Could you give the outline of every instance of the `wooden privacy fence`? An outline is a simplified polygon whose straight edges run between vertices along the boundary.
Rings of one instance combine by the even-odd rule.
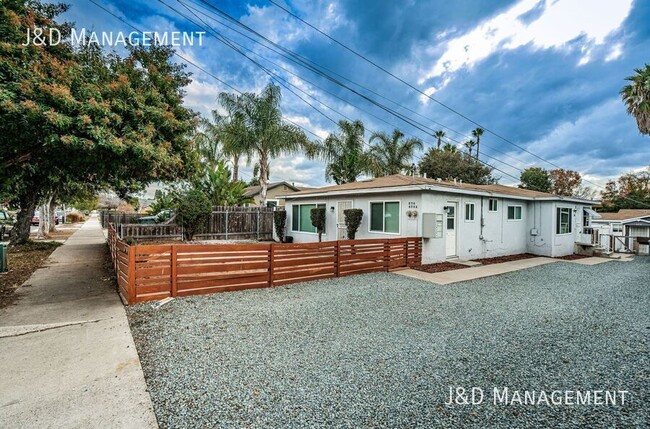
[[[388,271],[421,265],[422,242],[421,237],[385,239],[330,241],[319,243],[204,244],[128,245],[118,238],[114,227],[110,224],[108,240],[118,281],[120,294],[125,303],[130,304],[172,297],[276,286],[305,281],[330,278],[355,274]]]
[[[208,216],[198,234],[195,235],[195,239],[203,240],[226,239],[242,239],[273,240],[273,208],[259,207],[215,207],[213,212]],[[125,214],[119,214],[106,212],[102,214],[102,219],[105,225],[113,224],[120,238],[124,239],[130,237],[137,239],[180,239],[183,235],[183,228],[175,223],[161,224],[144,224],[134,223],[143,215]],[[112,223],[111,218],[118,221]]]

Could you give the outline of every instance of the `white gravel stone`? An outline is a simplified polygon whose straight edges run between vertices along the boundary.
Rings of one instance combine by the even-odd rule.
[[[458,284],[442,286],[393,274],[368,274],[266,289],[179,298],[157,309],[146,303],[128,309],[129,318],[159,423],[162,428],[220,427],[531,427],[647,427],[649,421],[650,385],[650,257],[637,257],[634,261],[585,266],[562,262]],[[512,390],[620,389],[630,391],[631,399],[622,406],[509,406],[492,404],[491,388],[507,386]],[[477,406],[445,405],[450,386],[481,387],[486,391],[486,402]]]

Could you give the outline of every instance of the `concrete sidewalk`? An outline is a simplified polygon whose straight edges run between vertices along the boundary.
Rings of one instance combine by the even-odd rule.
[[[0,380],[0,427],[5,428],[157,428],[156,420],[124,309],[110,279],[106,278],[103,266],[107,249],[97,217],[93,217],[63,245],[54,251],[43,268],[38,269],[17,292],[20,296],[18,303],[0,311],[0,361],[3,368]]]

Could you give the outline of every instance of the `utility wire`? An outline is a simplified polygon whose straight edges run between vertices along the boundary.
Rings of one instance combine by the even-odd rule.
[[[350,121],[351,119],[332,108],[328,106],[300,88],[292,84],[271,71],[247,55],[234,45],[234,43],[218,32],[198,16],[188,7],[179,0],[177,2],[184,6],[206,26],[207,28],[201,26],[181,12],[161,0],[157,0],[162,4],[166,6],[203,30],[214,35],[225,44],[248,59],[259,67],[273,79],[275,76],[279,83],[297,97],[336,125],[337,122],[291,90],[287,85],[295,87],[297,90],[302,92],[309,97],[322,104]],[[477,158],[479,162],[512,178],[517,181],[518,178],[502,170],[484,162]],[[490,158],[496,160],[520,171],[517,167],[515,167],[496,158],[486,155]],[[413,156],[421,160],[421,158],[416,155]]]

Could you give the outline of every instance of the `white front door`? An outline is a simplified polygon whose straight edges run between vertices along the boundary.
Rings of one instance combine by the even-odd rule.
[[[458,204],[455,202],[447,202],[448,212],[447,211],[446,230],[446,257],[452,257],[457,256],[457,208]]]
[[[337,240],[347,240],[347,229],[345,223],[344,210],[351,209],[352,207],[352,201],[337,201]]]

